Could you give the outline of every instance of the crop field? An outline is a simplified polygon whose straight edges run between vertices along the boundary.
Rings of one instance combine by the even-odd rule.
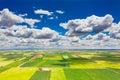
[[[120,51],[118,50],[75,50],[60,50],[38,50],[26,51],[15,50],[13,51],[0,51],[0,80],[120,80]]]

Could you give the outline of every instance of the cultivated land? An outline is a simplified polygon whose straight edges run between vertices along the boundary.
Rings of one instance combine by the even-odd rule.
[[[0,51],[0,80],[120,80],[120,51],[118,50],[83,50],[77,51],[71,50],[59,51],[55,50],[53,51],[49,50],[39,51],[35,50],[31,51],[20,51],[14,50],[16,51]]]

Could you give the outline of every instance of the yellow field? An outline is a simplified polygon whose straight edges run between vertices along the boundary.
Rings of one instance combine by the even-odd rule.
[[[65,59],[69,59],[69,58],[67,55],[63,55],[64,60]]]
[[[2,65],[2,67],[11,63],[15,61],[12,60],[8,60],[10,61],[0,61],[0,68]]]
[[[79,60],[74,60],[70,62],[71,64],[70,63],[70,68],[104,68],[98,64],[97,64],[93,62],[89,62],[85,63]]]
[[[29,80],[33,74],[34,74],[37,69],[38,68],[34,68],[30,67],[31,68],[27,67],[29,68],[20,68],[16,67],[18,68],[12,68],[1,73],[0,74],[0,80]]]
[[[66,80],[65,73],[64,75],[64,70],[61,68],[54,68],[53,70],[52,68],[50,80]]]
[[[7,58],[4,58],[0,57],[0,61],[3,61]]]
[[[120,68],[120,63],[114,63],[102,60],[97,61],[95,62],[97,63],[103,66],[103,67],[112,68]]]
[[[86,58],[90,58],[89,59],[94,56],[94,54],[86,55],[88,54],[84,54],[80,55],[80,57]]]
[[[43,60],[62,60],[61,56],[56,56],[54,57],[44,57]]]

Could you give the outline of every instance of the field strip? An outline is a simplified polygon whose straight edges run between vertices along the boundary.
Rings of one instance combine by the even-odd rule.
[[[90,59],[90,60],[95,62],[96,63],[101,66],[103,66],[103,68],[105,68],[107,70],[111,71],[115,73],[120,74],[119,72],[112,70],[104,66],[104,63],[100,63],[97,61],[92,60],[94,59]],[[120,68],[116,68],[119,69],[120,69]]]
[[[17,66],[18,67],[20,67],[28,62],[28,61],[25,62]]]
[[[3,61],[7,58],[0,57],[0,61]]]
[[[31,80],[50,80],[50,71],[46,70],[37,70],[34,74],[30,79]]]
[[[112,80],[114,79],[110,79],[112,78],[110,76],[99,69],[83,69],[92,77],[93,77],[94,80]],[[116,80],[116,79],[115,78],[115,80]]]
[[[79,57],[84,58],[88,61],[87,62],[86,64],[81,64],[84,66],[86,67],[84,68],[91,68],[96,69],[94,68],[98,69],[101,68],[105,68],[105,67],[97,63],[93,60],[92,59],[81,56]],[[83,59],[83,61],[84,61],[84,60]],[[89,62],[89,63],[88,64],[88,62]]]
[[[117,68],[117,69],[120,69],[120,63],[118,63],[116,64],[116,63],[110,63],[106,61],[101,60],[101,61],[95,61],[93,60],[94,62],[96,62],[97,64],[102,65],[103,67],[109,67],[109,68]],[[92,59],[91,59],[92,60]]]
[[[112,70],[108,68],[105,68],[106,70],[111,71],[117,74],[120,74],[119,72]]]
[[[97,69],[102,68],[104,68],[100,65],[99,65],[96,63],[92,61],[88,60],[87,61],[85,60],[73,60],[75,61],[71,61],[70,64],[70,68],[77,68],[86,69],[84,68],[88,69],[92,68],[90,69],[94,69],[97,68],[95,69],[99,68]]]
[[[70,68],[84,68],[86,67],[81,64],[70,64]]]
[[[88,73],[88,72],[83,69],[80,69],[83,71],[88,75],[94,80],[96,79]]]
[[[91,77],[93,76],[90,76],[87,72],[82,69],[73,69],[65,68],[64,71],[66,76],[66,80],[95,80]]]
[[[106,69],[114,72],[118,74],[120,74],[120,72],[118,72],[114,70],[108,68]]]
[[[0,72],[2,72],[13,67],[16,67],[24,62],[24,60],[20,60],[22,61],[16,61],[12,62],[12,63],[0,68]]]
[[[90,66],[88,66],[88,63],[86,67],[88,66],[89,67],[91,66],[92,67],[92,65],[93,65],[93,67],[95,67],[95,68],[107,68],[107,67],[111,67],[111,68],[119,68],[120,69],[120,66],[119,66],[120,64],[117,65],[116,64],[111,64],[106,61],[97,61],[93,59],[86,58],[87,60],[89,60],[89,62],[95,63],[91,65],[90,63]],[[84,58],[86,57],[80,56]],[[111,66],[112,65],[112,66]]]
[[[90,75],[87,71],[84,70],[86,69],[81,69],[81,70],[91,77],[93,80],[97,80],[95,79],[94,78],[94,77]]]
[[[109,71],[111,71],[117,74],[120,74],[119,72],[112,70],[104,66],[104,63],[100,63],[97,61],[95,61],[92,59],[89,60],[96,62],[95,63],[101,66],[103,66],[103,68]]]
[[[0,61],[0,67],[3,66],[5,66],[12,63],[13,62],[15,61],[11,60],[8,60],[10,61]]]
[[[64,70],[61,68],[53,68],[51,72],[50,80],[66,80],[65,73],[64,75]]]
[[[120,74],[118,74],[112,71],[105,69],[101,69],[101,70],[104,74],[108,76],[113,80],[120,80]]]
[[[29,67],[25,68],[11,68],[1,73],[0,74],[0,80],[29,80],[34,73],[36,72],[37,68]],[[11,75],[11,73],[12,73],[12,74]]]
[[[35,66],[39,66],[47,61],[48,60],[42,60],[42,61],[35,65]]]

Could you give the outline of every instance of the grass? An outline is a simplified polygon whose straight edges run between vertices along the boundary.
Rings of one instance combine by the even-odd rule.
[[[117,80],[115,79],[110,78],[113,76],[110,77],[110,76],[106,74],[108,72],[104,73],[102,70],[103,69],[82,69],[85,71],[95,80]]]
[[[40,67],[66,67],[67,65],[67,63],[60,60],[47,60],[47,61],[40,65]]]
[[[103,72],[113,80],[120,80],[120,73],[118,73],[115,71],[114,71],[107,69],[102,69],[101,71]]]
[[[31,76],[30,80],[50,80],[50,71],[36,71],[32,77]]]
[[[64,70],[61,68],[53,68],[51,72],[50,80],[66,80],[65,73],[64,75]]]
[[[33,68],[29,67],[31,68],[12,68],[8,70],[7,70],[4,72],[0,73],[0,80],[29,80],[32,75],[34,74],[37,69],[38,68]]]
[[[120,69],[110,68],[108,68],[112,71],[116,71],[115,72],[120,74]]]
[[[38,58],[38,59],[28,61],[26,64],[22,65],[22,67],[31,67],[35,66],[42,61],[42,58]]]
[[[66,76],[66,80],[93,80],[93,78],[83,70],[81,69],[64,69],[65,74]],[[96,80],[97,80],[97,79],[96,78]]]

